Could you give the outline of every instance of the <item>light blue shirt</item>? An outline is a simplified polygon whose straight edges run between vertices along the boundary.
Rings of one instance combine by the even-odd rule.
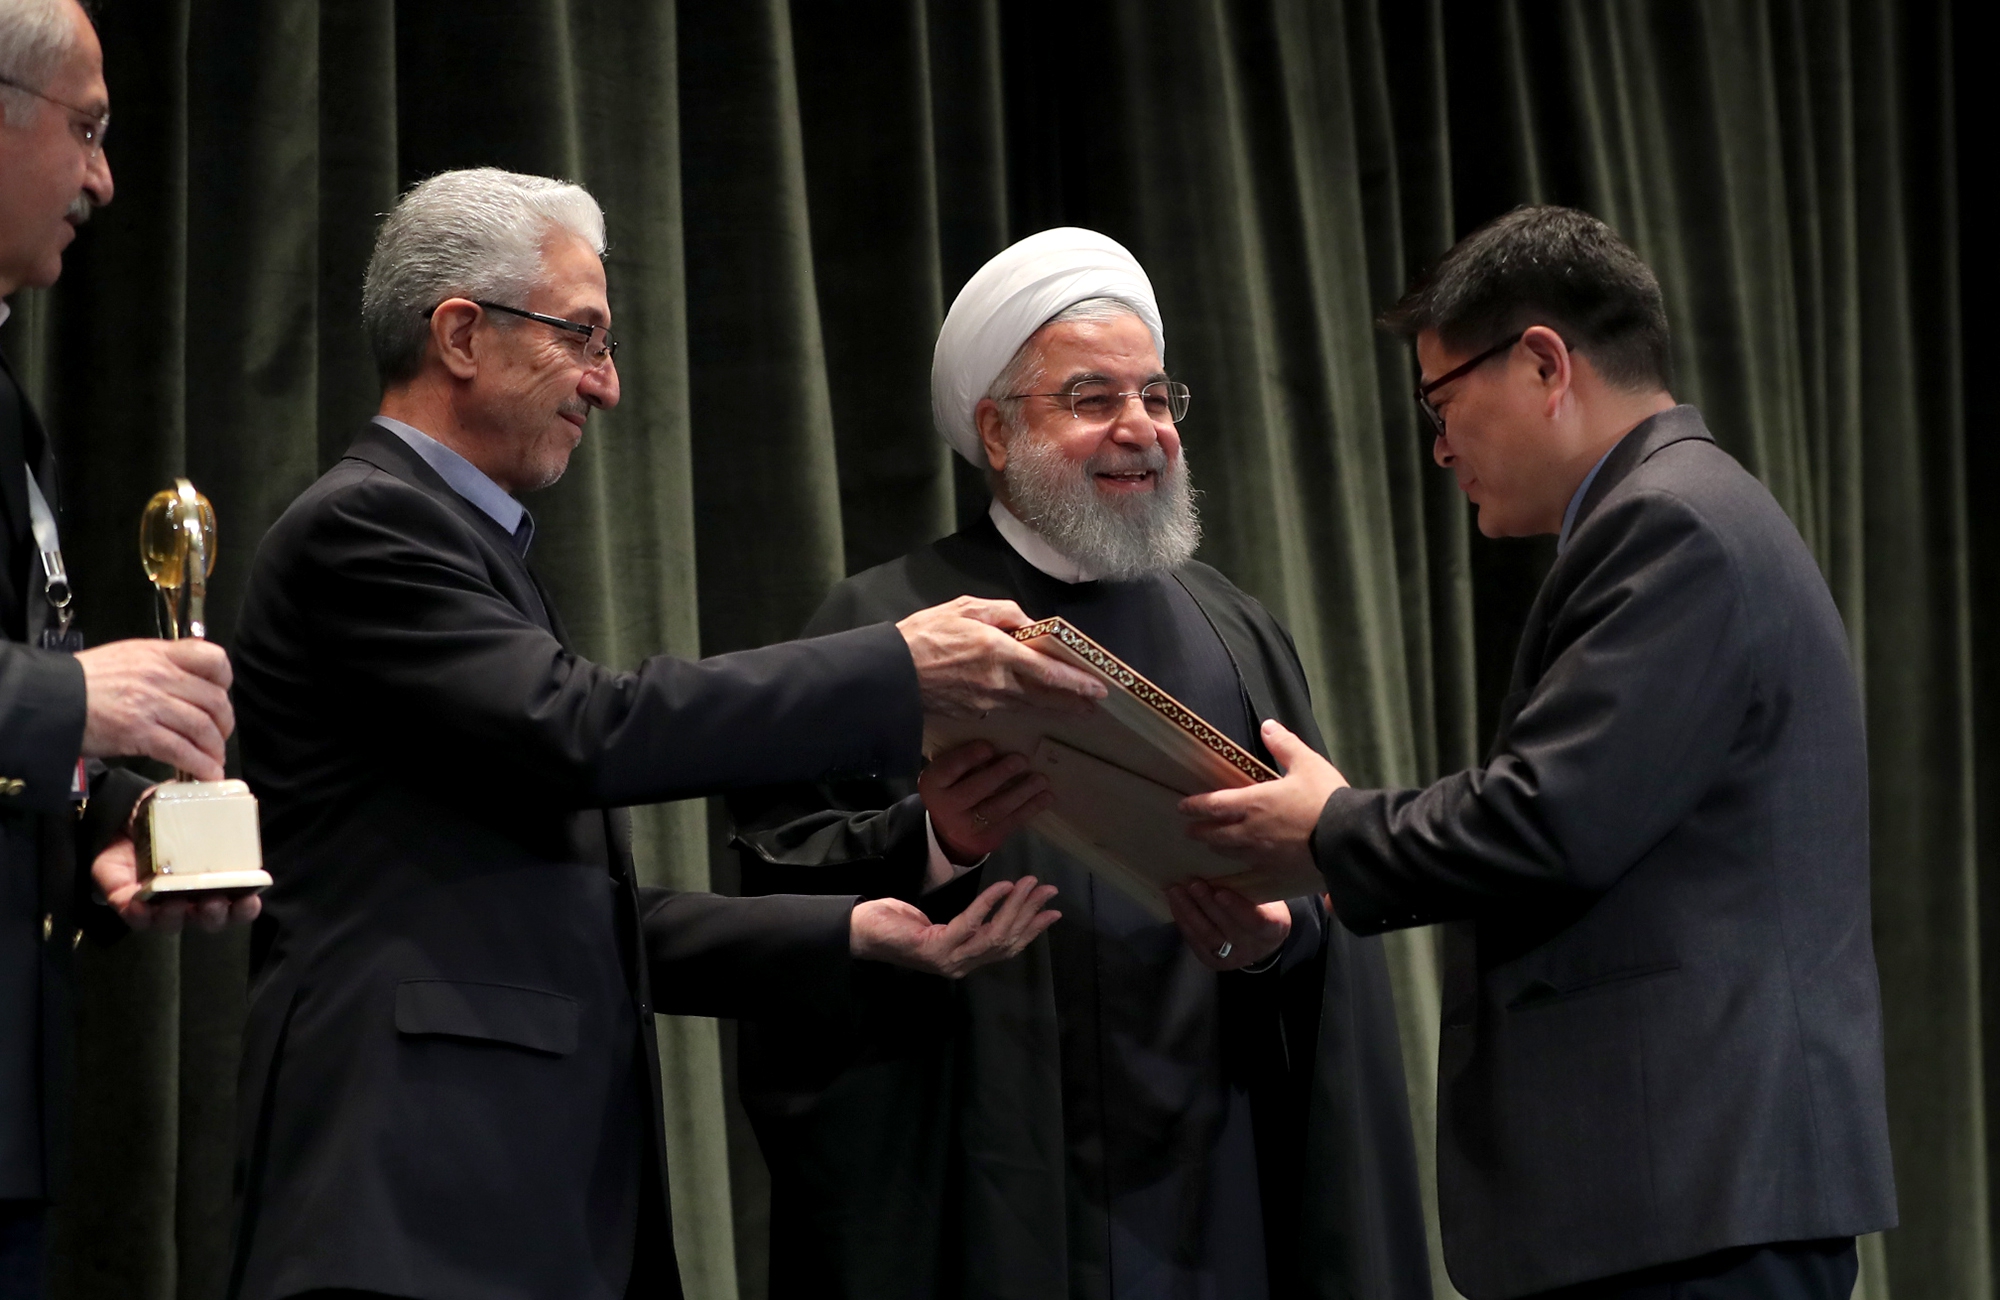
[[[1557,543],[1558,556],[1565,548],[1581,504],[1599,471],[1617,444],[1614,443],[1597,461],[1582,481],[1567,505]]]
[[[490,518],[512,537],[520,554],[525,556],[533,537],[534,521],[523,505],[460,454],[410,425],[386,416],[376,415],[372,422],[395,434],[430,465],[454,491]]]

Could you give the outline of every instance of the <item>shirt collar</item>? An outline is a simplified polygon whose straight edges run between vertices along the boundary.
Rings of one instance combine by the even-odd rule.
[[[0,299],[0,325],[4,325],[11,315],[11,304],[4,299]]]
[[[1566,548],[1580,506],[1593,481],[1617,444],[1613,443],[1597,461],[1583,479],[1567,505],[1557,543],[1557,554],[1561,554]]]
[[[454,491],[492,520],[513,538],[517,551],[525,557],[533,537],[534,521],[525,507],[463,456],[416,428],[387,416],[376,415],[372,422],[395,434],[437,472]]]
[[[1042,536],[1020,520],[996,497],[990,503],[989,516],[1002,536],[1025,561],[1042,573],[1063,582],[1072,584],[1097,580],[1100,575],[1078,564],[1049,544]]]

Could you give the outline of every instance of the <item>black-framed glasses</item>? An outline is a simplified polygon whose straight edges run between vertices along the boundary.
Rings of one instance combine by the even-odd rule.
[[[74,115],[71,124],[73,132],[86,149],[93,162],[101,153],[111,120],[111,113],[107,110],[99,115],[49,95],[38,89],[0,74],[0,83],[55,105]]]
[[[607,327],[578,322],[491,302],[475,300],[482,308],[499,311],[583,336],[585,357],[594,365],[614,360],[618,344]]]
[[[1443,416],[1429,400],[1429,394],[1444,385],[1468,374],[1487,361],[1512,349],[1525,335],[1527,328],[1517,334],[1477,355],[1468,361],[1434,380],[1419,384],[1415,391],[1416,402],[1431,424],[1436,436],[1445,436],[1445,423]]]
[[[480,308],[506,313],[582,336],[585,357],[594,366],[613,360],[619,344],[607,327],[573,321],[484,300],[472,300]],[[437,307],[433,307],[424,314],[427,319],[435,314]]]
[[[1155,381],[1136,391],[1118,391],[1112,382],[1086,379],[1060,392],[1012,394],[1007,401],[1035,397],[1049,397],[1063,400],[1074,418],[1093,424],[1108,423],[1119,417],[1129,398],[1139,397],[1149,417],[1156,422],[1178,423],[1185,418],[1191,398],[1187,385],[1174,381]]]

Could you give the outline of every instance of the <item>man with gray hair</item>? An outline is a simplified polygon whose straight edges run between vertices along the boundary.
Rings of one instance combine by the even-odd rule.
[[[638,886],[625,807],[776,781],[913,771],[924,717],[1039,704],[1084,710],[1101,690],[1004,634],[1028,619],[1008,601],[960,600],[846,633],[687,663],[663,655],[620,673],[580,658],[527,558],[536,524],[517,498],[560,477],[592,414],[619,401],[602,213],[587,192],[557,181],[482,168],[434,176],[405,195],[381,229],[363,292],[365,322],[384,387],[379,413],[346,454],[273,525],[254,559],[237,640],[245,769],[262,802],[270,887],[256,950],[241,1088],[240,1205],[231,1295],[253,1300],[331,1291],[417,1297],[677,1295],[654,1013],[843,1020],[874,977],[856,967],[889,962],[949,978],[1017,953],[1050,924],[1050,888],[1029,880],[998,883],[948,925],[899,900],[838,897],[736,899]]]
[[[996,881],[1043,879],[1061,887],[1064,915],[1022,960],[982,971],[959,985],[906,977],[913,1012],[853,1034],[745,1031],[741,1080],[772,1174],[772,1300],[1051,1296],[1115,1300],[1254,1300],[1315,1294],[1410,1300],[1430,1290],[1397,1028],[1380,944],[1345,935],[1314,896],[1257,907],[1197,884],[1170,896],[1175,923],[1164,923],[1050,842],[1020,831],[1051,798],[1024,758],[978,742],[937,756],[915,782],[889,775],[732,796],[747,891],[835,892],[861,888],[949,918]],[[958,294],[938,338],[931,384],[937,429],[992,485],[990,509],[958,533],[840,584],[806,629],[809,636],[858,627],[959,595],[1012,600],[1039,618],[1060,615],[1248,749],[1261,754],[1255,720],[1279,716],[1316,739],[1306,681],[1286,631],[1256,601],[1193,556],[1200,535],[1180,430],[1191,396],[1163,367],[1163,327],[1148,276],[1126,249],[1096,232],[1064,227],[1026,238],[989,261]]]
[[[219,778],[232,718],[227,693],[231,669],[222,649],[204,642],[125,641],[83,650],[74,591],[61,557],[62,502],[54,449],[4,357],[0,354],[0,1296],[29,1297],[41,1293],[43,1218],[65,1178],[72,951],[86,929],[103,939],[122,932],[114,911],[133,927],[180,928],[190,905],[141,903],[127,819],[148,781],[97,761],[115,755],[146,755],[205,778]],[[0,324],[7,322],[16,290],[53,285],[62,271],[62,255],[94,207],[111,201],[114,186],[103,146],[110,106],[96,33],[75,0],[0,0]],[[193,912],[209,928],[222,925],[233,909],[215,899]],[[233,908],[239,919],[256,914],[254,897]],[[112,906],[90,903],[93,884]]]

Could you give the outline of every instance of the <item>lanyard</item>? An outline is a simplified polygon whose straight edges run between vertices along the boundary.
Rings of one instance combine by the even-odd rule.
[[[45,575],[44,595],[56,620],[58,638],[67,638],[73,614],[73,595],[66,573],[54,514],[31,468],[23,464],[28,490],[32,530]]]
[[[44,594],[56,622],[55,629],[43,629],[43,648],[63,650],[73,653],[83,648],[81,636],[71,631],[70,625],[73,615],[73,593],[66,575],[54,514],[31,468],[24,465],[27,479],[32,531],[45,574]],[[84,760],[79,757],[73,779],[71,797],[81,817],[88,800],[88,777]]]

